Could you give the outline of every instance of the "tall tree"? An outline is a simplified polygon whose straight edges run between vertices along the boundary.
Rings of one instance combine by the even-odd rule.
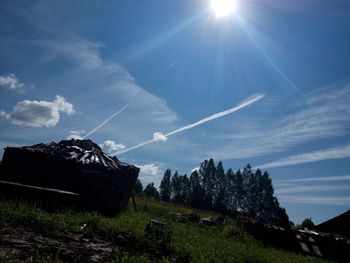
[[[191,175],[190,177],[191,193],[191,207],[196,208],[202,208],[202,203],[204,195],[204,193],[203,188],[202,188],[199,174],[197,170],[194,170]]]
[[[220,160],[215,171],[214,191],[213,193],[214,209],[219,212],[224,213],[226,212],[226,206],[225,202],[226,188],[225,173],[222,162]]]
[[[159,200],[159,193],[157,189],[155,187],[153,182],[151,183],[150,183],[145,187],[144,192],[145,196],[146,196],[153,199],[158,200]]]
[[[216,170],[215,164],[212,158],[211,159],[203,161],[201,164],[199,171],[200,177],[201,175],[202,186],[204,190],[205,195],[203,201],[203,208],[206,209],[212,209],[213,203],[213,198],[215,182]]]
[[[161,182],[160,187],[160,199],[161,201],[170,202],[171,190],[171,171],[172,170],[168,169],[164,172],[164,175]]]
[[[257,170],[255,174],[252,172],[249,173],[249,176],[245,179],[247,180],[246,185],[246,209],[245,209],[248,216],[255,218],[258,212],[259,207],[258,206],[260,190],[258,186],[258,178],[261,174],[261,170]]]
[[[181,200],[184,205],[190,205],[191,203],[191,197],[192,199],[191,192],[191,185],[190,180],[187,176],[186,174],[182,176],[181,177],[181,190],[182,188],[181,195]]]
[[[141,179],[137,179],[134,187],[134,190],[136,194],[141,194],[143,190],[143,186],[140,180]]]
[[[246,214],[248,214],[249,211],[248,211],[250,204],[249,205],[250,199],[249,193],[252,174],[251,164],[250,166],[249,162],[244,168],[242,173],[243,185],[242,207],[242,212]]]
[[[230,168],[229,168],[226,173],[226,186],[225,201],[227,211],[236,212],[237,208],[237,179],[236,175],[232,169]]]
[[[181,181],[180,176],[177,170],[172,177],[171,180],[171,200],[176,203],[180,203],[181,201]]]
[[[245,190],[243,176],[240,170],[237,170],[235,178],[236,178],[236,188],[235,199],[235,203],[236,211],[241,212],[245,211],[244,210],[244,202]]]
[[[171,180],[172,197],[172,201],[175,203],[186,205],[190,205],[191,201],[191,184],[189,178],[185,175],[179,175],[176,171],[175,173]]]

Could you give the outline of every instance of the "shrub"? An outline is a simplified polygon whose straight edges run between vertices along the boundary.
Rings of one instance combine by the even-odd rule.
[[[170,227],[166,224],[162,222],[152,219],[146,226],[144,233],[147,240],[156,246],[158,246],[162,248],[163,249],[169,249],[171,245],[172,233]]]

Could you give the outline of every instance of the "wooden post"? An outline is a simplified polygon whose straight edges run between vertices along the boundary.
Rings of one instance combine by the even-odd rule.
[[[132,198],[133,206],[136,213],[137,211],[137,209],[135,199],[134,191],[133,191],[131,196]]]

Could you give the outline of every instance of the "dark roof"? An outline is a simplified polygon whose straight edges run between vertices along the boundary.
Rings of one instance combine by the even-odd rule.
[[[341,234],[350,238],[350,210],[349,210],[344,213],[340,215],[322,223],[316,226],[316,229],[320,231],[326,232],[333,233]]]
[[[74,161],[82,164],[102,166],[106,168],[118,169],[122,166],[131,166],[120,161],[114,156],[109,156],[103,152],[101,148],[97,144],[90,140],[70,139],[72,140],[63,140],[57,143],[55,142],[48,143],[46,144],[42,143],[30,146],[19,147],[22,149],[29,151],[45,153],[46,154],[51,154],[60,156],[68,160]],[[139,168],[133,167],[137,169]]]

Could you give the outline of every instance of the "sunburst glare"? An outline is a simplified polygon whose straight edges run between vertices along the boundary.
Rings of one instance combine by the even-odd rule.
[[[211,0],[211,7],[217,18],[225,17],[230,15],[236,12],[237,10],[237,1],[235,0]]]

